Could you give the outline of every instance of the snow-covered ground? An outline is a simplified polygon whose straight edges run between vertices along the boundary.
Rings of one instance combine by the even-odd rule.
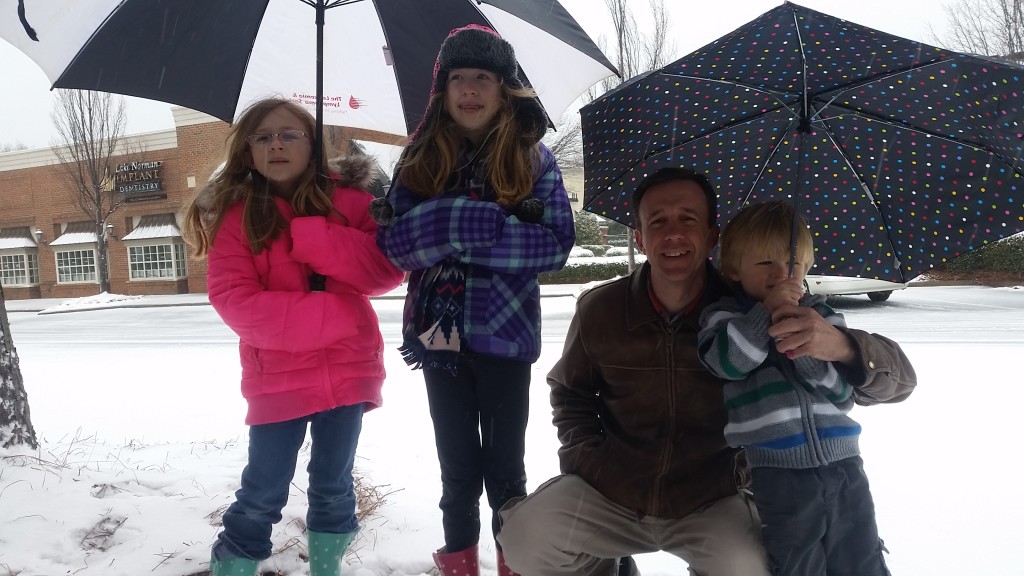
[[[40,308],[40,302],[7,302],[35,426],[42,444],[39,451],[0,451],[0,576],[125,575],[181,576],[204,571],[216,530],[215,519],[232,498],[245,458],[244,403],[239,394],[236,339],[198,295],[147,297],[126,302],[110,295],[96,299],[45,303],[47,314],[25,311]],[[836,300],[850,325],[888,335],[902,343],[918,369],[919,390],[904,404],[856,409],[854,415],[864,426],[862,448],[893,573],[902,576],[1021,576],[1020,549],[1024,504],[1011,487],[1017,476],[1020,408],[1024,403],[1020,366],[1024,348],[1024,288],[912,287],[879,304],[860,296]],[[421,374],[406,369],[397,352],[402,301],[396,298],[375,300],[387,346],[386,407],[366,415],[357,472],[384,497],[376,516],[366,521],[344,573],[362,576],[414,576],[431,570],[430,552],[442,544],[438,501],[440,485]],[[571,287],[548,288],[543,302],[545,350],[534,368],[527,462],[530,489],[557,473],[556,443],[543,376],[558,357],[574,303]],[[278,551],[262,568],[290,576],[308,573],[301,558],[305,478],[300,472],[273,540]],[[636,557],[644,575],[685,573],[684,562],[662,553]],[[481,538],[483,571],[494,574],[493,543],[487,533]]]

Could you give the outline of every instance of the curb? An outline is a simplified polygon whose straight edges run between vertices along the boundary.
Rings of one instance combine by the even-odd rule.
[[[157,302],[149,302],[133,300],[128,300],[105,305],[97,305],[89,307],[85,307],[62,309],[56,309],[52,306],[46,307],[30,305],[14,309],[6,309],[7,314],[30,313],[41,315],[61,314],[102,310],[134,308],[162,308],[177,307],[210,306],[208,301]],[[370,300],[405,300],[406,293],[387,294],[370,297]],[[569,292],[556,292],[545,294],[542,290],[541,298],[554,297],[572,297],[575,293]],[[11,302],[25,302],[23,299]],[[5,301],[5,307],[9,302]]]

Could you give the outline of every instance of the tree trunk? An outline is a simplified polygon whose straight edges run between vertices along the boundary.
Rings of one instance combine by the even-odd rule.
[[[627,267],[628,273],[632,273],[636,269],[635,260],[635,245],[634,236],[631,229],[627,236]],[[638,220],[639,216],[637,213],[636,217]]]
[[[7,448],[14,446],[26,446],[34,449],[38,447],[35,431],[31,423],[29,405],[20,368],[18,355],[13,344],[2,287],[0,287],[0,357],[0,447]]]
[[[99,280],[101,293],[111,293],[109,277],[109,267],[108,262],[109,254],[106,237],[102,237],[97,243],[98,265]]]

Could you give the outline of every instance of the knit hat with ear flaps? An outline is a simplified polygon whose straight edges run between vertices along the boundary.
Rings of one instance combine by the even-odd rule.
[[[431,104],[435,95],[445,92],[449,71],[459,68],[473,68],[491,71],[499,75],[504,84],[513,89],[520,89],[526,87],[518,74],[519,68],[512,45],[500,37],[497,32],[487,27],[476,25],[469,25],[451,31],[440,48],[434,67],[432,90],[422,119],[410,138],[410,144],[418,139],[426,122],[435,113]],[[511,101],[512,110],[525,134],[532,136],[534,142],[539,142],[546,132],[549,125],[548,115],[536,97],[524,98],[513,97]],[[512,211],[524,221],[534,223],[539,222],[543,216],[544,206],[542,202],[532,197],[522,200]],[[370,206],[370,214],[379,225],[386,226],[393,218],[393,209],[386,197],[375,199]]]
[[[445,92],[448,74],[454,68],[476,68],[491,71],[499,75],[505,85],[515,89],[520,89],[526,87],[518,73],[519,68],[512,45],[501,37],[492,29],[477,25],[469,25],[451,31],[441,46],[434,66],[434,80],[430,96]],[[548,117],[539,101],[535,98],[513,98],[512,107],[523,131],[534,136],[536,142],[542,138],[548,127]],[[429,103],[424,115],[424,121],[432,115],[432,111]],[[411,140],[415,140],[423,126],[422,120]]]

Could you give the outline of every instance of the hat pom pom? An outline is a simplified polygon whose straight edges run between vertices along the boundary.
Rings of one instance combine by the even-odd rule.
[[[370,202],[369,208],[369,212],[371,216],[378,225],[383,226],[387,226],[393,218],[394,212],[393,208],[386,198],[376,198]]]
[[[519,202],[513,209],[513,214],[524,222],[534,224],[540,223],[544,215],[545,207],[543,201],[533,197],[529,197]]]

